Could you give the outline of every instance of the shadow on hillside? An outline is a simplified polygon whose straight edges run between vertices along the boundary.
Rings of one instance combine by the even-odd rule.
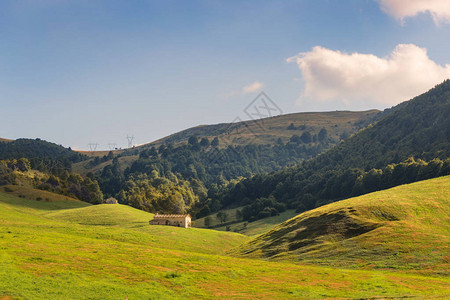
[[[265,242],[263,242],[260,248],[264,257],[272,257],[286,251],[296,251],[309,248],[320,243],[341,241],[355,237],[364,234],[382,226],[382,223],[378,223],[364,220],[353,214],[356,211],[351,208],[332,212],[318,216],[309,217],[299,221],[294,219],[289,223],[285,225],[285,228],[268,232],[264,237]],[[247,252],[247,254],[253,252],[253,249]]]

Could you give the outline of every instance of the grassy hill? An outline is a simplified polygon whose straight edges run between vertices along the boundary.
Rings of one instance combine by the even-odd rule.
[[[130,299],[177,299],[181,298],[202,299],[223,298],[268,299],[302,299],[338,297],[368,297],[441,296],[447,293],[448,279],[398,272],[347,270],[232,257],[224,253],[249,239],[240,234],[200,229],[189,229],[161,226],[151,226],[144,224],[152,215],[120,205],[82,206],[80,201],[78,208],[62,196],[54,201],[38,201],[34,199],[22,198],[0,191],[0,298],[11,299]],[[72,209],[62,207],[65,201]],[[114,214],[115,220],[110,222]]]
[[[91,206],[91,204],[66,196],[34,188],[27,184],[19,186],[13,185],[8,185],[0,187],[0,191],[5,192],[11,196],[15,196],[10,198],[5,198],[4,201],[12,205],[35,209],[36,208],[43,210],[54,210],[74,208],[81,208]]]
[[[448,214],[450,210],[450,176],[446,176],[402,186],[337,202],[303,213],[279,225],[273,229],[242,245],[237,251],[240,255],[267,259],[371,269],[411,269],[421,273],[448,274],[449,266],[450,224]]]
[[[45,216],[55,219],[67,221],[73,223],[85,225],[121,226],[132,227],[140,227],[148,224],[149,220],[152,219],[153,215],[144,211],[135,209],[129,206],[117,204],[116,205],[106,204],[101,204],[99,205],[91,206],[75,209],[71,209],[59,210]]]
[[[280,137],[286,143],[293,134],[301,135],[305,130],[317,135],[322,128],[328,130],[330,138],[336,142],[340,141],[341,136],[347,136],[366,126],[375,120],[380,111],[376,110],[369,110],[367,111],[344,111],[322,112],[295,113],[283,115],[262,119],[255,121],[245,121],[233,123],[224,123],[212,125],[203,125],[187,129],[151,143],[140,146],[137,148],[143,148],[151,146],[157,146],[167,143],[173,143],[175,144],[187,141],[189,137],[193,136],[213,138],[218,137],[221,145],[243,145],[247,144],[250,138],[253,144],[275,144]]]

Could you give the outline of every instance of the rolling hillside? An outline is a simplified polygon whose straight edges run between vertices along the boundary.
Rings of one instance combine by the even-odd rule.
[[[308,131],[313,134],[318,134],[321,129],[325,128],[329,133],[330,138],[335,142],[339,142],[342,137],[348,136],[360,129],[368,125],[378,118],[379,110],[369,110],[367,111],[344,111],[322,112],[295,113],[283,115],[252,121],[245,121],[233,123],[224,123],[212,125],[203,125],[187,129],[151,143],[137,147],[142,148],[161,145],[161,144],[186,142],[192,136],[204,137],[211,138],[218,137],[221,145],[231,145],[235,146],[247,144],[250,138],[252,143],[257,144],[275,144],[280,137],[283,142],[287,142],[293,134],[301,135],[303,132]]]
[[[265,299],[303,299],[335,297],[351,297],[364,298],[377,296],[404,297],[442,296],[447,293],[448,279],[441,277],[432,277],[399,272],[347,270],[245,259],[228,256],[224,253],[246,241],[247,237],[238,234],[199,229],[186,229],[174,227],[144,225],[144,221],[150,218],[149,214],[120,205],[85,206],[81,201],[79,208],[65,209],[62,203],[68,203],[64,197],[47,201],[16,197],[10,193],[0,192],[0,298],[15,299],[177,299],[181,297],[193,299],[222,299],[226,298]],[[111,215],[116,215],[116,220],[111,224]]]
[[[220,197],[221,201],[237,206],[254,203],[259,199],[273,198],[291,208],[296,208],[300,211],[310,209],[331,202],[374,191],[429,178],[450,174],[450,98],[450,80],[447,80],[429,91],[395,107],[384,118],[362,130],[325,152],[296,166],[267,174],[259,175],[243,180],[238,184],[229,186],[229,190]]]
[[[51,213],[45,216],[55,219],[83,225],[121,226],[132,227],[140,227],[148,224],[149,220],[152,219],[153,215],[143,211],[135,209],[129,206],[117,204],[118,205],[104,204],[91,206],[75,209],[69,209],[61,210]]]
[[[254,257],[280,261],[287,261],[346,267],[373,269],[406,269],[421,273],[448,275],[449,266],[450,224],[448,214],[450,210],[450,176],[446,176],[402,186],[337,202],[303,213],[283,223],[239,247],[237,252],[245,257]]]

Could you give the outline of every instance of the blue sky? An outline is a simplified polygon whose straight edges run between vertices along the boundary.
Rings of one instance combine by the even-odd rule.
[[[88,143],[99,143],[99,149],[108,149],[108,143],[116,143],[120,148],[127,145],[126,134],[135,136],[135,144],[146,143],[192,126],[232,121],[237,117],[244,118],[243,109],[263,90],[286,113],[309,111],[384,109],[421,93],[450,76],[450,5],[443,0],[429,1],[430,5],[420,4],[421,0],[387,0],[215,1],[122,1],[6,0],[0,3],[0,138],[40,138],[78,149],[89,149]]]

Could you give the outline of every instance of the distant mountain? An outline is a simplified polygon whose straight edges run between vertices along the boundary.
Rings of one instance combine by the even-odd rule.
[[[357,133],[330,150],[297,166],[269,174],[254,176],[231,186],[218,197],[223,205],[235,205],[252,204],[253,218],[266,207],[275,207],[276,203],[286,204],[288,208],[296,208],[300,210],[310,209],[325,203],[368,192],[391,187],[395,185],[448,174],[450,151],[450,79],[427,92],[390,110],[381,120]],[[416,161],[412,160],[406,161],[411,157],[422,160]],[[270,209],[261,215],[270,215]],[[253,203],[259,198],[259,206]],[[433,161],[436,157],[441,160]]]
[[[197,161],[201,160],[202,165],[213,163],[219,164],[214,172],[216,178],[221,172],[227,180],[241,176],[249,176],[256,173],[273,171],[287,165],[291,165],[312,157],[335,145],[352,134],[376,120],[382,112],[375,110],[355,112],[344,111],[313,113],[300,113],[285,115],[254,121],[249,121],[200,126],[188,129],[154,142],[126,150],[114,151],[114,156],[108,158],[106,152],[102,152],[100,156],[93,154],[88,154],[93,158],[74,164],[74,170],[81,174],[101,172],[105,168],[113,163],[113,157],[117,158],[123,172],[127,167],[135,171],[142,170],[142,163],[137,160],[141,158],[155,157],[155,152],[162,158],[160,154],[164,152],[164,159],[169,164],[177,164],[180,157],[185,157],[186,161],[190,161],[197,173],[204,173]],[[190,150],[188,139],[196,137],[199,143],[203,141],[206,145],[194,150],[195,154]],[[181,163],[172,171],[181,173],[186,177],[190,177],[189,172],[185,172]],[[246,158],[252,160],[243,172],[238,170]],[[144,162],[149,173],[155,167],[148,167],[148,162]],[[214,157],[224,158],[225,161],[215,160]],[[167,170],[167,166],[162,169]]]
[[[222,147],[233,145],[231,146],[247,145],[248,143],[264,145],[271,144],[276,144],[279,138],[284,142],[288,142],[293,135],[301,135],[305,132],[309,132],[311,135],[318,134],[322,128],[327,130],[330,141],[334,142],[338,142],[342,139],[347,137],[360,129],[365,127],[379,118],[383,113],[377,110],[369,110],[367,111],[344,111],[322,112],[293,113],[256,120],[245,121],[241,121],[233,123],[224,123],[212,125],[203,125],[187,129],[171,135],[151,143],[136,147],[139,148],[145,148],[169,143],[176,144],[186,142],[191,136],[204,137],[211,139],[217,137]]]

